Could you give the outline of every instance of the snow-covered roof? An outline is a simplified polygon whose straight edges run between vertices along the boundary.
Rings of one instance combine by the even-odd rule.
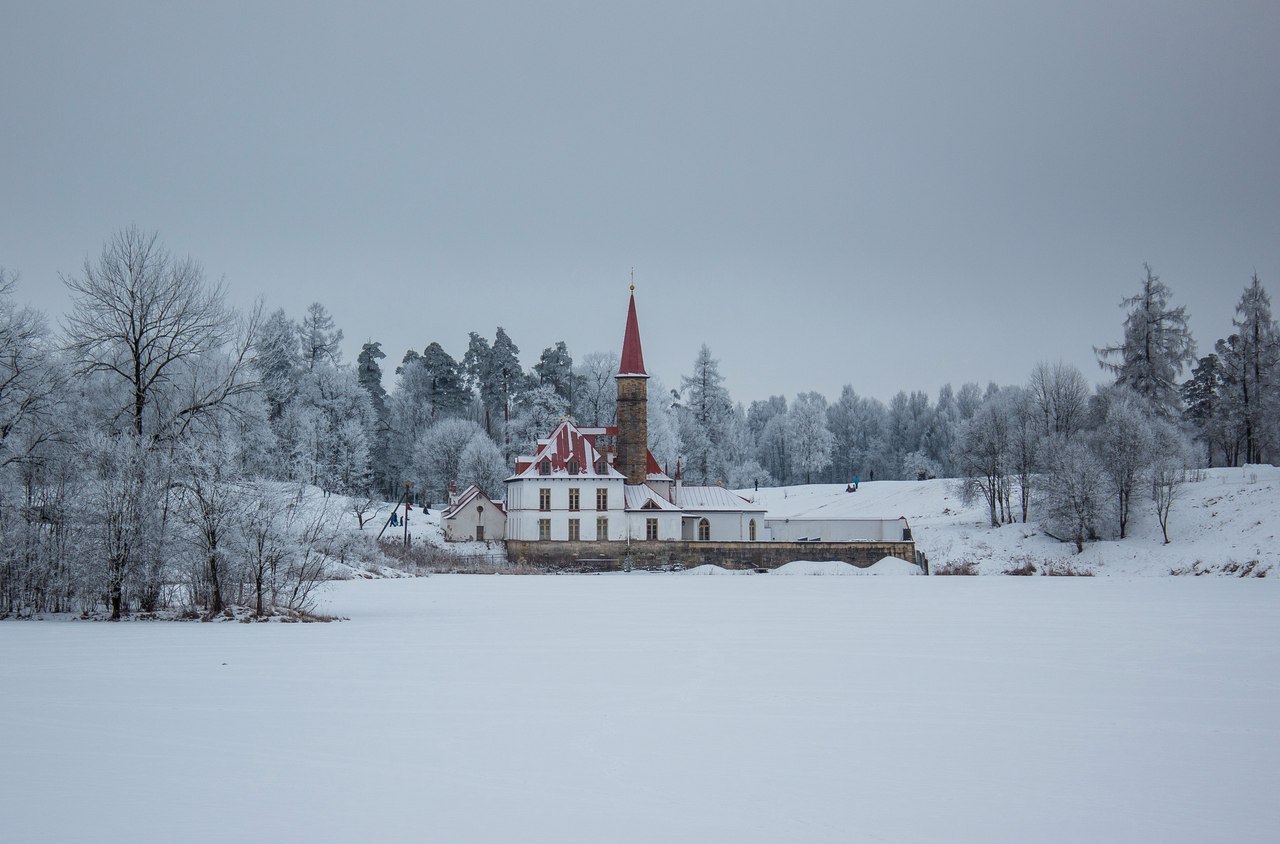
[[[475,499],[479,498],[497,508],[501,512],[505,512],[505,507],[502,501],[490,498],[478,485],[472,484],[460,494],[456,502],[445,509],[441,514],[442,519],[454,518],[463,508],[472,503]]]
[[[679,511],[679,508],[664,499],[647,486],[643,485],[632,485],[628,484],[624,488],[625,509],[629,511],[636,510]]]
[[[729,490],[719,486],[683,485],[677,496],[679,507],[687,511],[735,511],[764,513],[766,509]]]
[[[517,457],[514,475],[507,479],[547,477],[575,477],[579,476],[620,478],[624,476],[610,465],[605,467],[606,472],[600,473],[600,454],[594,446],[594,437],[586,435],[568,420],[563,420],[548,438],[538,440],[538,450],[534,455]],[[576,464],[576,473],[570,473],[571,464]],[[547,472],[541,471],[545,460]]]
[[[598,437],[616,438],[618,431],[616,426],[579,428],[570,421],[564,419],[550,436],[538,440],[536,454],[517,457],[514,474],[507,479],[547,477],[572,477],[568,471],[571,460],[577,463],[577,476],[619,478],[625,477],[613,466],[615,453],[607,454],[607,473],[598,472],[601,453],[595,445]],[[670,481],[651,452],[646,451],[647,479],[653,481]],[[549,461],[546,475],[538,469],[543,460]]]

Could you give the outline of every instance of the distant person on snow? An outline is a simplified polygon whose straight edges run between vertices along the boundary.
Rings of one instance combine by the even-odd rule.
[[[398,517],[395,511],[393,511],[390,517],[390,526],[394,527],[399,526],[399,522]]]

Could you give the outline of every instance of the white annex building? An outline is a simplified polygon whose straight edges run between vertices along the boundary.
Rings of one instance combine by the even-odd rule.
[[[506,538],[523,541],[763,541],[765,509],[720,486],[683,485],[678,467],[674,480],[658,464],[647,446],[647,375],[644,366],[633,291],[628,311],[620,369],[616,376],[618,396],[617,426],[582,428],[565,419],[548,437],[538,440],[535,455],[518,457],[514,474],[506,480]]]

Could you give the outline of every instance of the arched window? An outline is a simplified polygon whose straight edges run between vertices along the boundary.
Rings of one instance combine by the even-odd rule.
[[[699,520],[697,528],[698,538],[699,541],[710,541],[710,524],[707,518],[705,517]]]
[[[753,519],[749,521],[748,531],[749,535],[749,541],[756,541],[757,537],[757,528],[756,521]]]

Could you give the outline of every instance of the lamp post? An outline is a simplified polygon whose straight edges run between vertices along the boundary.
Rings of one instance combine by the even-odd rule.
[[[411,481],[404,481],[405,491],[405,508],[404,521],[404,546],[407,548],[410,544],[408,528],[409,524],[410,500],[410,493],[412,486]]]

